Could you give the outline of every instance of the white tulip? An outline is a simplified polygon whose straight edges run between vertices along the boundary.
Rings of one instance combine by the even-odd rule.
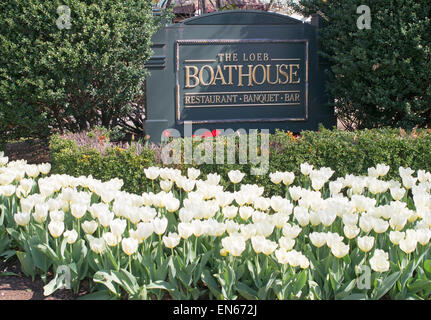
[[[78,233],[73,229],[71,230],[65,231],[63,235],[66,240],[66,241],[68,244],[72,244],[75,243],[78,237]]]
[[[71,207],[70,206],[72,216],[79,220],[80,219],[84,216],[87,211],[87,206],[80,203],[75,203],[77,204],[72,204]]]
[[[104,253],[103,252],[105,248],[105,240],[102,238],[96,238],[90,237],[92,238],[89,238],[90,249],[94,252],[98,254]]]
[[[230,219],[234,219],[238,212],[238,207],[234,206],[227,206],[222,209],[222,212],[225,218]]]
[[[282,248],[288,251],[292,250],[295,244],[295,240],[287,237],[281,237],[278,242],[279,242],[280,248]]]
[[[246,247],[246,243],[244,237],[240,235],[232,235],[222,239],[222,245],[223,247],[226,251],[234,256],[240,256],[245,249]]]
[[[339,241],[336,241],[332,243],[331,248],[331,252],[335,257],[340,258],[341,258],[348,254],[349,250],[349,245],[345,244],[344,243]]]
[[[251,241],[252,245],[254,251],[258,254],[262,252],[264,248],[266,238],[264,236],[258,235],[260,236],[255,236],[251,237]]]
[[[100,224],[104,227],[109,227],[109,226],[111,222],[114,218],[114,213],[110,211],[101,211],[100,213],[99,211],[97,218]]]
[[[184,239],[188,239],[192,234],[193,236],[193,226],[189,223],[182,222],[178,224],[178,233],[180,237]]]
[[[82,227],[85,233],[92,235],[96,230],[98,226],[98,225],[97,221],[91,220],[93,221],[86,221],[82,223]]]
[[[228,176],[230,180],[233,184],[237,184],[237,183],[241,182],[245,175],[245,174],[238,170],[232,170],[228,172]]]
[[[377,272],[385,272],[389,270],[390,266],[388,253],[387,253],[380,249],[376,249],[373,256],[370,260],[370,265],[373,270]]]
[[[137,240],[133,238],[124,238],[121,243],[122,245],[122,250],[129,256],[133,255],[137,251],[138,247],[138,240]]]
[[[293,172],[283,172],[283,176],[282,180],[284,185],[287,186],[288,186],[294,182],[295,176]]]
[[[251,207],[243,206],[239,208],[239,213],[240,217],[244,220],[246,220],[252,216],[255,210]]]
[[[366,236],[362,237],[360,237],[357,239],[358,247],[365,253],[371,250],[374,245],[374,241],[375,241],[374,237]]]
[[[116,246],[120,243],[121,239],[122,238],[115,235],[111,232],[104,232],[103,234],[103,238],[107,245],[112,247]]]
[[[313,165],[309,165],[308,163],[302,163],[300,166],[300,170],[303,175],[308,176],[313,170]]]
[[[287,224],[283,227],[282,231],[284,236],[291,239],[295,239],[299,234],[302,230],[302,228],[296,225],[293,225]]]
[[[326,233],[314,232],[313,232],[309,234],[309,238],[312,243],[315,247],[319,248],[326,244],[326,238],[327,240]]]
[[[270,173],[269,176],[272,183],[277,184],[281,183],[283,179],[283,177],[282,173],[277,171],[278,172],[272,173]]]
[[[416,251],[415,250],[417,246],[417,239],[412,237],[407,237],[405,238],[400,240],[399,242],[399,246],[402,251],[408,254],[414,251]]]
[[[181,237],[176,233],[171,233],[171,232],[167,235],[169,236],[163,236],[163,242],[166,247],[171,249],[177,246],[180,242]]]
[[[390,192],[393,199],[397,201],[402,199],[404,196],[406,190],[404,188],[392,187],[394,188],[390,188]]]
[[[63,233],[64,229],[64,223],[61,221],[56,220],[52,220],[48,225],[48,229],[52,237],[56,238],[60,237]]]
[[[48,215],[48,212],[49,208],[48,204],[36,204],[35,206],[35,210],[33,214],[33,217],[35,221],[39,223],[43,223],[46,219]]]
[[[138,238],[138,240],[142,241],[150,237],[154,232],[154,227],[152,222],[139,222],[137,226],[136,235]]]
[[[153,223],[154,232],[158,235],[160,236],[161,235],[165,232],[168,224],[168,222],[167,218],[163,217],[164,218],[155,218],[152,223]]]
[[[117,237],[121,237],[125,230],[127,225],[127,221],[122,219],[116,218],[111,221],[109,225],[110,227],[111,232]]]
[[[156,167],[151,167],[144,169],[144,172],[147,178],[151,180],[155,180],[159,175],[160,173],[160,169]]]
[[[49,214],[50,218],[52,221],[56,221],[63,222],[64,220],[65,215],[64,211],[60,210],[56,211],[51,211]]]
[[[30,221],[31,216],[30,212],[22,212],[14,214],[14,219],[17,224],[21,226],[26,226]]]
[[[200,175],[200,171],[199,169],[191,168],[193,167],[189,168],[188,168],[187,172],[188,178],[192,180],[196,180],[199,176]]]

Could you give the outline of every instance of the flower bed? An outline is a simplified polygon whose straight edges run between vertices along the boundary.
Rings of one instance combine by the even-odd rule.
[[[389,167],[381,164],[368,169],[368,176],[347,175],[333,180],[334,171],[325,167],[318,169],[306,163],[300,165],[300,175],[289,172],[271,172],[268,177],[274,185],[282,186],[279,193],[264,198],[264,187],[240,183],[246,178],[243,172],[231,170],[228,174],[229,181],[222,181],[217,172],[203,176],[199,169],[189,168],[184,176],[177,169],[149,167],[143,172],[150,182],[141,196],[121,191],[123,181],[118,179],[102,182],[90,176],[49,175],[50,165],[29,165],[24,161],[8,162],[8,158],[0,157],[0,252],[5,255],[16,253],[24,272],[34,278],[38,273],[46,283],[45,291],[47,295],[65,286],[77,291],[82,280],[90,278],[92,292],[87,298],[120,298],[125,295],[130,299],[199,299],[380,299],[385,296],[394,299],[428,299],[431,291],[431,260],[429,250],[431,218],[431,173],[402,167],[398,170],[401,182],[386,178]],[[225,190],[221,183],[234,185],[233,192]],[[52,269],[55,276],[49,283],[46,276]],[[156,186],[163,190],[153,194]]]

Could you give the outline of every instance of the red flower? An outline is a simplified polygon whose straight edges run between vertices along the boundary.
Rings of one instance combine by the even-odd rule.
[[[212,137],[213,137],[212,133],[209,131],[205,132],[202,136],[203,138]]]
[[[220,135],[221,133],[219,130],[215,129],[212,131],[212,136],[215,137]]]
[[[168,130],[166,130],[163,132],[163,136],[167,138],[170,136],[170,131]]]

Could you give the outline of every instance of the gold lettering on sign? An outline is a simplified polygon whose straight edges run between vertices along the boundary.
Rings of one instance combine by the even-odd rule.
[[[199,69],[195,66],[185,66],[186,76],[186,88],[194,88],[199,85],[199,79],[197,76]],[[192,85],[190,84],[190,80],[192,77],[195,81],[196,82]],[[190,69],[193,69],[195,73],[191,74],[190,74]]]
[[[226,82],[220,65],[217,65],[217,70],[212,84],[215,85],[216,85],[216,80],[221,80],[222,84],[223,85],[227,85],[227,83]]]
[[[280,65],[278,63],[276,66],[276,79],[275,81],[271,81],[270,71],[271,69],[271,65],[266,65],[267,71],[266,70],[267,76],[268,83],[274,85],[274,84],[278,84],[279,80],[279,69]]]
[[[266,75],[267,77],[266,70],[267,70],[264,65],[258,64],[253,69],[253,80],[255,84],[260,85],[264,84],[266,81]],[[262,69],[263,73],[263,79],[259,82],[256,78],[256,72],[258,68],[258,67]]]
[[[223,64],[222,62],[238,62],[238,52],[231,53],[218,53],[217,55],[219,64],[213,66],[208,64],[200,65],[185,65],[185,89],[191,89],[200,86],[215,86],[219,85],[224,86],[230,86],[234,85],[240,87],[246,86],[249,87],[258,86],[267,84],[272,85],[301,84],[301,80],[300,73],[301,67],[299,63],[295,64],[284,64],[282,63],[273,65],[267,62],[266,64]],[[280,61],[297,60],[301,59],[272,59],[268,53],[264,52],[252,52],[248,53],[242,53],[242,62],[248,62],[268,61],[275,60]],[[211,60],[187,60],[187,62],[208,62]]]
[[[225,65],[224,68],[225,71],[227,67],[229,70],[229,78],[228,78],[229,80],[228,84],[231,85],[233,84],[232,79],[232,70],[234,67],[236,71],[237,70],[237,66],[235,65]]]
[[[287,73],[287,71],[288,66],[284,64],[282,64],[279,69],[280,74],[285,77],[285,79],[283,82],[280,78],[278,83],[283,85],[288,83],[289,81],[289,77]],[[286,70],[286,71],[283,71],[283,66]]]
[[[249,77],[248,86],[253,86],[252,79],[252,73],[253,65],[248,65],[249,71],[249,73],[244,75],[242,71],[243,65],[238,65],[238,87],[239,87],[243,86],[242,79],[245,76]]]
[[[211,85],[214,79],[214,72],[213,68],[209,65],[204,65],[201,69],[199,73],[199,79],[202,85],[206,86]],[[208,69],[209,71],[210,76],[210,80],[207,82],[204,81],[203,73],[205,69]]]
[[[293,69],[294,67],[298,69],[296,70],[299,70],[299,64],[291,64],[290,67],[290,81],[291,79],[290,83],[297,84],[295,83],[300,83],[300,79],[299,77],[297,81],[296,81],[291,80],[293,79],[293,75],[297,76],[297,71],[293,72]]]

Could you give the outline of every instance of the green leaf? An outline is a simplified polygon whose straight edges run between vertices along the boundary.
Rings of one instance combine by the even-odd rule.
[[[19,260],[21,265],[21,269],[26,276],[31,276],[33,281],[34,281],[35,273],[35,267],[31,257],[29,254],[19,251],[17,251],[16,254]]]
[[[249,300],[258,300],[257,293],[257,292],[245,284],[241,282],[238,281],[235,285],[236,289],[239,293],[241,295],[246,299]]]
[[[57,287],[57,277],[54,277],[49,283],[43,287],[44,289],[44,296],[48,296],[50,295],[57,290],[56,285]]]
[[[338,300],[342,300],[346,297],[350,295],[350,294],[356,286],[356,279],[353,279],[340,288],[340,292],[339,292],[335,295],[335,299]]]
[[[393,273],[384,279],[383,282],[379,285],[377,289],[373,295],[373,299],[378,300],[384,296],[394,285],[401,275],[401,271],[398,271]]]
[[[344,300],[366,300],[367,298],[365,293],[354,293],[356,294],[352,294],[347,296],[341,299]]]
[[[2,252],[0,255],[0,257],[3,257],[4,259],[4,261],[6,261],[12,257],[16,255],[16,251],[14,250],[9,250]]]
[[[170,291],[175,291],[176,289],[176,288],[172,286],[172,285],[165,281],[161,281],[159,280],[157,281],[151,282],[150,284],[146,285],[146,288],[149,289],[160,289]]]
[[[16,241],[20,243],[21,241],[22,243],[22,237],[20,233],[15,229],[11,228],[8,228],[6,229],[9,235]]]
[[[425,271],[431,274],[431,260],[429,259],[428,259],[424,261],[424,267]]]
[[[0,273],[0,276],[19,276],[19,275],[13,272],[2,272],[4,273]]]
[[[53,249],[46,244],[39,244],[35,246],[42,252],[50,259],[55,263],[61,260],[59,258]]]
[[[116,300],[114,299],[116,298],[111,295],[109,290],[101,290],[81,296],[76,299],[78,300]]]
[[[124,269],[120,269],[120,271],[111,271],[111,275],[113,280],[118,284],[125,290],[127,291],[130,296],[136,297],[139,293],[140,288],[134,275],[131,274],[131,273]]]
[[[307,282],[307,272],[306,270],[302,270],[299,275],[295,283],[295,292],[298,293],[301,291]]]
[[[0,227],[3,226],[5,214],[6,214],[6,206],[2,204],[0,204],[0,212],[1,210],[0,219]]]
[[[67,239],[63,239],[63,241],[61,243],[60,250],[60,254],[62,259],[65,259],[65,252],[67,244]]]
[[[221,292],[216,281],[209,271],[209,269],[204,269],[201,275],[201,278],[203,282],[207,285],[211,292],[216,298],[216,299],[220,299],[221,297]]]
[[[416,281],[408,285],[408,292],[411,294],[413,294],[423,290],[427,290],[425,291],[431,290],[431,280],[416,280]]]
[[[94,282],[103,284],[105,286],[113,293],[117,296],[119,296],[119,292],[118,292],[116,287],[113,283],[113,278],[110,273],[103,271],[99,271],[94,274],[93,279]]]
[[[29,249],[31,253],[33,261],[36,267],[37,267],[46,273],[49,269],[52,263],[50,261],[49,257],[40,250],[37,246],[39,243],[39,239],[36,237],[32,237],[30,240],[30,245]]]

